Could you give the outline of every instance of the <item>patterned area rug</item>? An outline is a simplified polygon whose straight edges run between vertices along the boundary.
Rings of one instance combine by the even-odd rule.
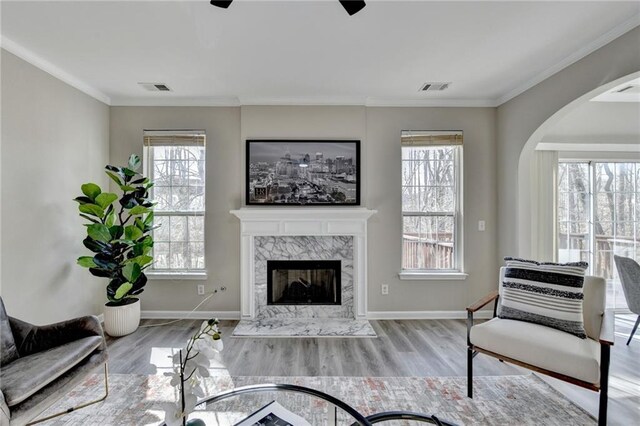
[[[537,377],[533,374],[518,376],[478,377],[474,379],[475,388],[473,400],[466,398],[466,379],[462,377],[395,377],[375,378],[353,377],[211,377],[206,382],[208,394],[214,395],[222,391],[251,384],[268,383],[291,383],[320,390],[341,399],[365,415],[391,410],[404,410],[434,414],[443,419],[463,425],[592,425],[597,423],[590,415],[561,395]],[[164,418],[162,403],[174,400],[175,395],[166,377],[159,375],[148,376],[110,374],[110,394],[106,401],[44,423],[51,426],[72,425],[158,425]],[[248,397],[238,398],[199,409],[196,416],[206,421],[207,425],[232,425],[276,398],[276,394],[270,392]],[[314,425],[328,424],[326,420],[327,406],[305,395],[277,393],[278,402],[292,411],[299,413]],[[46,412],[50,414],[99,396],[103,391],[101,375],[92,375]],[[339,415],[337,424],[350,424]]]

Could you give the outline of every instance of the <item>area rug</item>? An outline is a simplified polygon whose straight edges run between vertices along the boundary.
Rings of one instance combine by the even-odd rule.
[[[462,425],[592,425],[596,423],[589,414],[571,402],[534,375],[474,377],[474,399],[466,398],[466,379],[462,377],[391,377],[377,378],[355,377],[211,377],[206,381],[207,392],[212,395],[240,386],[263,383],[289,383],[317,389],[341,399],[365,415],[391,410],[404,410],[434,414],[443,419]],[[74,425],[159,425],[164,418],[162,404],[175,398],[174,389],[168,384],[168,378],[160,375],[147,376],[110,374],[110,395],[106,401],[44,423],[51,426]],[[253,397],[233,399],[221,404],[200,407],[196,417],[204,419],[208,426],[221,425],[232,425],[275,398],[283,405],[307,418],[313,426],[326,424],[327,406],[304,395],[290,394],[285,397],[270,392]],[[96,398],[103,392],[101,375],[92,375],[49,410],[47,414],[62,410],[91,398]]]

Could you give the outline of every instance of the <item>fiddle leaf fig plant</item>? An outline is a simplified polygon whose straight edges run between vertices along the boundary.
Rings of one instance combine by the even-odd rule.
[[[87,231],[87,235],[82,244],[92,252],[93,256],[82,256],[77,259],[78,265],[87,268],[93,276],[110,278],[106,290],[109,306],[125,305],[137,301],[136,296],[143,292],[147,281],[144,270],[154,262],[151,253],[153,242],[151,232],[153,228],[153,204],[149,198],[149,190],[154,184],[139,173],[141,162],[137,155],[130,155],[127,167],[105,166],[106,174],[120,187],[121,195],[109,192],[103,192],[99,186],[93,183],[86,183],[81,186],[82,195],[74,199],[78,204],[79,215],[89,222],[85,224]]]

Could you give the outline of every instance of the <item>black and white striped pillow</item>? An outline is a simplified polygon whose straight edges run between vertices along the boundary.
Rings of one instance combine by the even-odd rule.
[[[506,266],[501,291],[499,317],[509,319],[531,322],[558,329],[582,338],[586,338],[583,321],[583,288],[585,272],[588,266],[587,262],[575,262],[562,264],[554,263],[540,263],[535,261],[506,257]]]

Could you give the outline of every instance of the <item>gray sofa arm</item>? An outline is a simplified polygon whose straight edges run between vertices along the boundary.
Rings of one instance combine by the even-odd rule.
[[[5,400],[4,396],[1,390],[0,391],[0,426],[9,426],[10,422],[10,412]]]
[[[24,356],[39,352],[74,341],[85,337],[96,336],[102,337],[103,341],[99,349],[102,350],[106,349],[106,344],[102,327],[96,316],[85,316],[53,324],[41,326],[37,326],[11,317],[9,319],[15,342],[20,356]]]

